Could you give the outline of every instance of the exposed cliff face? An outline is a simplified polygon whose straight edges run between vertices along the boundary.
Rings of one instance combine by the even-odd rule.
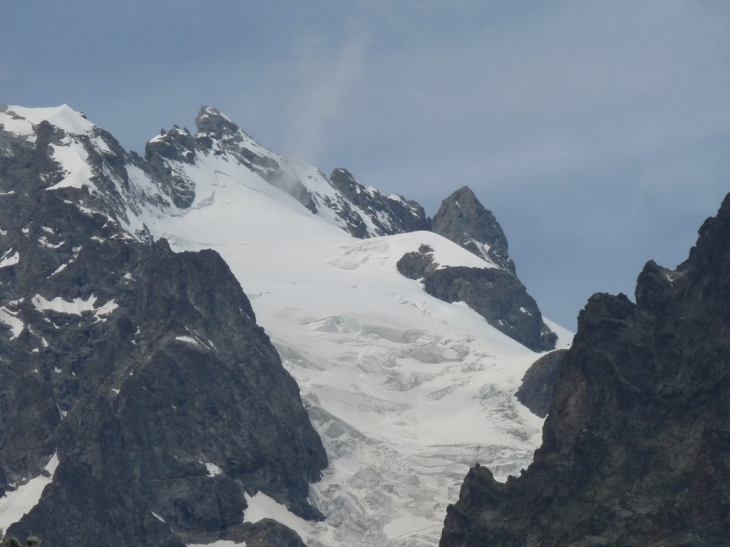
[[[465,186],[456,191],[444,200],[431,222],[433,231],[458,244],[483,259],[494,264],[515,275],[515,266],[508,253],[508,241],[494,214],[480,203],[471,189]]]
[[[555,348],[557,337],[544,323],[540,312],[535,301],[527,292],[524,286],[515,276],[498,268],[474,268],[452,267],[434,271],[424,276],[424,287],[427,293],[447,302],[463,301],[471,308],[482,316],[493,326],[505,334],[534,351],[543,351]]]
[[[330,176],[330,180],[336,189],[348,200],[363,212],[371,221],[375,227],[377,235],[388,235],[430,229],[430,219],[426,217],[424,210],[419,204],[396,195],[384,196],[376,189],[364,186],[349,171],[340,168],[334,170]],[[349,231],[356,237],[365,237],[367,233],[365,224],[363,222],[362,227]]]
[[[554,395],[554,387],[561,367],[564,361],[567,350],[561,349],[547,354],[541,357],[528,369],[523,378],[521,387],[515,393],[516,398],[536,415],[544,419],[547,415]]]
[[[526,288],[512,272],[498,267],[444,267],[434,261],[431,248],[423,246],[417,251],[407,253],[396,263],[400,274],[415,280],[421,280],[425,291],[432,296],[449,303],[460,301],[465,303],[499,331],[536,352],[554,349],[558,337],[545,324],[536,302],[527,292]]]
[[[216,252],[173,253],[164,240],[151,244],[133,240],[122,227],[127,203],[108,200],[131,188],[109,169],[125,157],[106,134],[79,137],[86,151],[104,147],[91,167],[95,191],[62,184],[65,176],[51,152],[72,145],[63,130],[44,122],[36,127],[32,139],[0,131],[0,195],[3,213],[0,228],[0,490],[10,491],[39,474],[54,455],[60,463],[38,505],[9,531],[22,538],[31,531],[57,547],[83,544],[172,546],[219,537],[259,538],[259,545],[277,545],[264,539],[287,533],[242,524],[247,495],[262,491],[305,518],[318,518],[319,513],[307,503],[309,481],[316,481],[327,463],[323,447],[302,406],[297,385],[283,367],[265,332],[257,326],[251,305],[227,265]]]
[[[726,546],[730,530],[730,337],[730,197],[726,198],[717,216],[705,222],[687,261],[672,272],[649,262],[638,278],[635,305],[624,296],[594,295],[579,316],[578,332],[559,374],[552,405],[544,427],[542,447],[536,452],[534,463],[520,477],[499,485],[485,467],[472,468],[464,483],[459,502],[449,509],[440,546],[577,546],[600,545],[633,546]]]

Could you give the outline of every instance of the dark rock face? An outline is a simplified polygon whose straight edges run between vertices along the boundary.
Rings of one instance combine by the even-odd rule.
[[[498,268],[447,267],[439,269],[439,264],[433,260],[433,249],[426,245],[421,245],[418,251],[406,253],[396,264],[398,271],[407,278],[422,281],[426,292],[432,296],[449,303],[462,301],[486,319],[488,323],[503,333],[536,352],[554,349],[558,337],[545,324],[535,301],[527,292],[525,287],[513,274]]]
[[[438,265],[433,262],[433,249],[427,245],[421,245],[418,251],[411,252],[407,253],[397,262],[396,267],[401,274],[410,279],[417,280],[424,278],[426,274],[432,272]]]
[[[730,197],[726,198],[717,216],[706,221],[687,261],[671,272],[650,261],[638,277],[635,305],[622,295],[596,294],[580,314],[577,334],[561,368],[543,434],[543,446],[535,452],[535,462],[518,478],[499,485],[485,467],[472,468],[464,483],[458,504],[449,508],[440,546],[586,546],[591,545],[642,546],[727,546],[730,529],[730,325]]]
[[[53,479],[36,507],[8,531],[20,538],[33,531],[49,545],[136,545],[178,547],[191,542],[206,542],[229,532],[256,545],[296,544],[287,529],[277,523],[242,525],[246,493],[263,492],[306,519],[322,517],[307,501],[309,482],[316,481],[327,463],[324,449],[303,408],[296,383],[284,369],[264,330],[258,327],[248,299],[223,260],[216,252],[172,253],[164,239],[151,245],[133,240],[122,228],[112,196],[124,197],[123,181],[98,176],[95,185],[113,185],[96,195],[78,188],[47,189],[64,176],[49,153],[49,143],[58,143],[64,132],[44,122],[37,127],[35,144],[0,130],[0,263],[0,492],[38,475],[55,452],[60,462]],[[112,149],[97,158],[107,174],[121,157]],[[180,135],[177,152],[183,155],[190,142]]]
[[[194,164],[195,158],[195,140],[186,129],[175,126],[168,132],[163,130],[159,137],[147,143],[145,150],[145,158],[146,164],[143,168],[147,167],[158,181],[158,185],[177,207],[184,209],[191,206],[195,198],[195,191],[194,184],[181,174],[170,169],[165,160],[169,159],[188,164]]]
[[[554,385],[565,357],[566,350],[556,350],[541,357],[530,367],[523,377],[521,386],[515,393],[516,398],[533,413],[543,419],[547,416],[554,393]]]
[[[488,321],[494,327],[534,351],[544,351],[554,349],[557,337],[545,324],[537,304],[517,277],[513,260],[509,258],[507,238],[492,212],[486,209],[478,200],[471,189],[463,186],[442,202],[441,207],[431,221],[431,230],[457,244],[493,265],[497,268],[482,269],[461,267],[445,267],[437,270],[438,265],[431,265],[426,272],[426,266],[421,267],[417,253],[408,253],[397,265],[402,274],[415,279],[423,278],[426,291],[431,295],[447,302],[463,301]]]
[[[544,324],[541,314],[534,300],[527,292],[524,286],[514,275],[501,269],[488,268],[449,267],[424,274],[424,288],[427,293],[446,302],[462,301],[483,317],[498,330],[534,351],[542,351],[553,349],[558,337]]]
[[[430,222],[421,206],[417,203],[398,196],[384,196],[376,189],[364,186],[350,173],[344,169],[335,169],[330,176],[330,180],[335,188],[340,191],[343,196],[367,215],[376,228],[376,235],[390,235],[421,230],[429,230]],[[351,230],[351,234],[356,237],[364,237],[362,228]]]
[[[448,198],[444,200],[431,222],[432,231],[454,242],[478,256],[515,275],[515,267],[513,261],[509,258],[507,238],[492,212],[487,209],[480,203],[471,189],[465,186],[451,194]]]

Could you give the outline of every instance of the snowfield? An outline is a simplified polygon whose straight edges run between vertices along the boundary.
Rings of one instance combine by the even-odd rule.
[[[320,482],[311,486],[311,500],[327,518],[323,523],[305,523],[271,500],[247,511],[277,520],[296,530],[309,545],[338,546],[431,546],[438,543],[447,505],[454,502],[467,469],[477,462],[490,467],[500,481],[528,465],[541,439],[542,420],[531,414],[513,396],[525,371],[539,356],[496,330],[463,303],[447,304],[426,294],[420,283],[403,277],[395,267],[400,257],[424,244],[434,248],[434,261],[443,266],[495,267],[435,233],[418,232],[360,240],[352,238],[250,172],[224,177],[216,170],[214,179],[197,180],[208,171],[186,172],[209,199],[198,199],[192,209],[176,216],[148,218],[148,226],[157,237],[166,237],[175,251],[213,248],[223,256],[250,298],[259,324],[264,327],[279,351],[286,368],[298,382],[304,402],[327,450],[330,465]],[[565,347],[571,339],[570,333],[551,323]]]

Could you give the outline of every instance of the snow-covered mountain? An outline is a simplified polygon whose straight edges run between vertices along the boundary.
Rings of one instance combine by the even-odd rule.
[[[214,108],[203,107],[196,119],[197,133],[176,127],[151,139],[143,157],[124,151],[112,136],[65,106],[51,109],[0,108],[0,327],[0,357],[11,386],[3,391],[5,404],[21,406],[21,393],[43,393],[33,412],[1,411],[0,527],[8,527],[35,506],[11,531],[50,529],[49,519],[68,519],[62,500],[81,459],[103,474],[114,470],[115,461],[86,455],[89,447],[107,440],[83,434],[90,415],[109,412],[108,424],[122,423],[120,437],[125,443],[158,408],[141,403],[152,385],[166,389],[146,361],[162,354],[175,361],[202,363],[207,373],[179,381],[206,382],[205,374],[235,385],[236,355],[248,335],[223,335],[220,331],[255,332],[254,320],[263,327],[300,391],[301,399],[328,457],[318,482],[317,442],[300,432],[280,457],[254,455],[254,432],[226,448],[218,447],[238,421],[227,421],[206,438],[201,423],[237,412],[233,403],[206,417],[195,407],[191,438],[212,445],[209,451],[159,440],[150,435],[121,463],[141,485],[176,479],[184,484],[155,497],[113,486],[134,501],[120,502],[119,519],[136,509],[154,518],[141,524],[150,545],[206,544],[235,545],[267,536],[270,544],[286,544],[268,528],[268,517],[292,528],[307,545],[433,545],[438,541],[447,505],[454,502],[467,468],[476,462],[490,466],[501,480],[527,466],[540,439],[542,422],[513,397],[525,371],[540,356],[533,351],[567,346],[571,334],[544,319],[516,276],[502,229],[467,188],[448,198],[432,222],[417,203],[365,186],[343,168],[328,177],[311,165],[293,162],[264,148]],[[296,397],[277,395],[287,383],[278,373],[248,372],[242,387],[228,397],[255,397],[252,414],[295,416]],[[211,517],[211,507],[195,508],[192,488],[212,489],[226,516]],[[11,457],[21,429],[37,427],[42,422],[43,433],[28,441],[30,458]],[[169,293],[157,269],[168,273],[176,302],[144,310],[150,294]],[[98,362],[100,350],[110,364],[103,370],[81,374],[81,362]],[[177,387],[167,401],[176,411],[193,403]],[[226,276],[228,267],[250,300],[250,312]],[[274,478],[300,454],[304,460],[282,480]],[[125,346],[99,350],[124,331]],[[268,439],[282,436],[276,426],[260,425]],[[206,274],[205,262],[217,263],[214,250],[226,261]],[[279,366],[272,359],[257,362],[255,370]],[[307,501],[298,489],[301,480],[310,481]],[[130,380],[147,374],[154,380],[137,386]],[[248,464],[236,464],[236,449],[245,452]],[[182,431],[187,421],[171,421]],[[89,489],[106,487],[105,478]],[[158,459],[141,456],[147,449]]]

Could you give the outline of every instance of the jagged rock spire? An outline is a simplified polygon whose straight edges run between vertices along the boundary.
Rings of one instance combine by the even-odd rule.
[[[507,239],[501,227],[493,213],[482,205],[469,187],[464,186],[453,193],[443,201],[439,209],[432,219],[431,227],[434,232],[458,244],[478,256],[510,272],[515,275],[515,266],[508,253],[508,244]]]

